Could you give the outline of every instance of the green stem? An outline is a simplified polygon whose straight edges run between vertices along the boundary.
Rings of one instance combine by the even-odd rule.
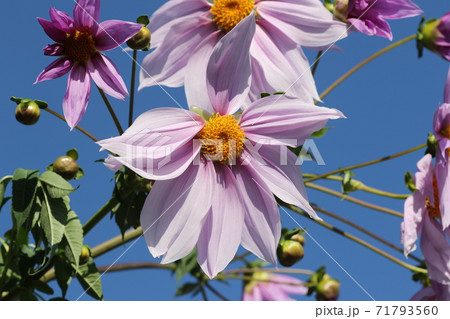
[[[250,273],[261,272],[274,273],[295,274],[301,274],[312,275],[316,272],[314,272],[310,270],[303,269],[273,268],[240,268],[242,269],[237,269],[225,270],[220,273],[220,275],[223,275],[239,273]]]
[[[136,67],[137,51],[138,50],[133,50],[132,69],[130,91],[130,99],[129,112],[129,116],[128,127],[132,126],[133,120],[134,98],[135,90]]]
[[[322,56],[323,52],[321,49],[320,51],[318,51],[316,58],[314,62],[314,64],[311,71],[313,76],[314,76],[317,69]]]
[[[79,126],[75,126],[75,129],[79,130],[82,133],[91,139],[95,142],[99,141],[99,140],[87,131]],[[44,110],[57,117],[67,123],[66,119],[58,113],[54,111],[47,107]]]
[[[176,267],[175,264],[163,264],[151,262],[129,262],[131,263],[126,263],[116,264],[109,266],[106,265],[97,267],[100,273],[108,273],[128,270],[145,269],[160,269],[175,270]]]
[[[97,85],[97,88],[104,102],[107,107],[110,114],[115,124],[120,135],[122,135],[124,131],[123,130],[119,121],[108,99],[102,89],[100,89]]]
[[[351,75],[364,66],[373,60],[387,52],[395,48],[416,38],[418,35],[414,34],[398,41],[375,53],[355,66],[343,75],[338,79],[323,92],[320,96],[321,100],[325,97],[339,85],[344,81]]]
[[[229,301],[229,299],[227,298],[218,291],[207,282],[205,282],[204,285],[213,293],[218,297],[224,301]]]
[[[228,279],[236,279],[248,281],[254,281],[268,283],[272,283],[284,285],[295,286],[301,286],[306,287],[311,286],[316,284],[312,283],[296,283],[281,281],[274,280],[268,279],[256,278],[252,276],[228,275],[230,276],[224,276],[221,278]]]
[[[354,203],[368,208],[389,214],[398,217],[403,218],[403,214],[394,210],[366,202],[353,197],[347,195],[343,195],[342,193],[335,191],[326,187],[311,183],[305,183],[305,186],[326,193],[340,198]]]
[[[388,246],[401,253],[403,253],[403,249],[382,238],[362,227],[340,216],[330,212],[317,206],[312,204],[312,208],[317,211],[321,212],[322,214],[327,215],[340,221],[347,224],[352,227],[362,232],[380,242]],[[413,259],[420,263],[421,259],[411,254],[409,256]]]
[[[391,255],[372,245],[355,236],[341,230],[325,222],[318,220],[314,220],[310,218],[308,214],[305,213],[298,208],[292,205],[284,206],[295,212],[303,216],[308,218],[318,224],[351,240],[375,252],[388,259],[401,266],[414,272],[417,272],[427,274],[427,270],[422,268],[411,265],[400,260]]]
[[[366,185],[360,181],[355,179],[352,179],[352,180],[356,186],[357,190],[359,190],[390,198],[399,199],[405,199],[411,195],[403,194],[399,194],[385,191],[371,187]],[[331,175],[333,176],[329,176],[325,177],[325,179],[338,181],[343,181],[343,177],[339,176]],[[319,175],[313,174],[304,173],[302,176],[305,178],[310,178],[318,176]]]
[[[304,181],[305,183],[328,177],[328,176],[338,174],[347,170],[351,170],[363,167],[369,166],[375,164],[392,159],[408,154],[423,148],[427,146],[427,144],[425,143],[420,145],[404,151],[391,155],[387,156],[374,160],[342,168],[322,174],[309,178]]]
[[[208,301],[208,298],[205,290],[204,285],[203,283],[199,282],[199,285],[200,291],[202,295],[203,301]]]

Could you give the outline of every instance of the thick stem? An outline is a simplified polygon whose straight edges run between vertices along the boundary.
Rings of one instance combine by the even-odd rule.
[[[75,129],[79,130],[82,133],[91,139],[95,142],[99,141],[98,139],[84,129],[79,126],[75,126]],[[67,123],[67,122],[63,116],[47,107],[44,110],[57,117]]]
[[[416,38],[418,35],[414,34],[398,41],[377,52],[361,62],[355,66],[343,75],[338,79],[323,92],[320,96],[321,100],[325,97],[339,85],[344,81],[351,75],[364,66],[373,60],[387,52],[395,48]]]
[[[97,267],[100,273],[108,273],[128,270],[143,269],[161,269],[174,270],[175,268],[175,264],[163,264],[151,262],[129,262],[131,263],[126,263],[116,264],[109,266],[106,265]]]
[[[394,210],[366,202],[347,195],[342,195],[342,193],[333,190],[326,187],[311,183],[305,183],[305,186],[326,193],[340,198],[354,203],[368,208],[389,214],[398,217],[403,218],[403,214]]]
[[[137,50],[133,50],[132,69],[131,76],[130,95],[129,115],[128,127],[132,126],[133,120],[134,100],[135,90],[136,67],[137,51]]]
[[[428,145],[425,143],[420,145],[404,151],[391,155],[387,156],[374,160],[354,165],[342,168],[322,174],[307,179],[303,182],[311,182],[320,179],[328,177],[328,176],[338,174],[347,170],[351,170],[376,164],[381,162],[396,158],[410,153],[421,149],[426,147]]]
[[[110,113],[113,120],[120,135],[122,135],[124,131],[123,130],[121,125],[110,103],[104,92],[97,86],[97,88],[109,112]]]
[[[422,268],[411,265],[400,260],[391,255],[372,245],[353,235],[339,229],[325,222],[318,220],[314,220],[310,218],[308,214],[305,213],[298,208],[292,205],[284,206],[295,212],[303,216],[308,218],[316,223],[320,225],[361,245],[373,251],[386,258],[403,267],[412,271],[427,274],[427,270]]]

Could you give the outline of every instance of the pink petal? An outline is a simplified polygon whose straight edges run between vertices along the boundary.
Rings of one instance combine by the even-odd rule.
[[[200,16],[208,17],[211,6],[212,5],[205,0],[171,0],[162,5],[158,10],[153,13],[150,19],[150,23],[148,27],[152,34],[152,46],[156,47],[160,46],[166,36],[170,37],[172,35],[168,32],[173,26],[179,24],[182,20],[186,21],[194,19]]]
[[[425,287],[420,290],[415,294],[411,297],[410,301],[436,301],[436,294],[433,289],[432,287]]]
[[[416,250],[416,242],[421,231],[423,226],[423,215],[426,214],[425,203],[425,198],[419,192],[415,192],[415,193],[407,198],[404,205],[404,220],[401,225],[401,241],[404,247],[404,255],[406,256],[413,251]]]
[[[125,84],[116,67],[110,59],[100,53],[96,53],[88,62],[88,70],[90,75],[98,87],[103,90],[107,94],[119,99],[125,100],[125,95],[128,95],[128,91]]]
[[[384,18],[391,19],[399,19],[416,16],[421,14],[424,12],[415,4],[409,0],[384,0],[386,1],[376,3],[373,7],[379,11],[380,16]]]
[[[286,293],[290,295],[306,295],[309,289],[305,286],[301,286],[304,282],[294,277],[276,274],[276,275],[271,276],[271,280],[279,282],[288,283],[284,285],[283,284],[279,284],[280,288]],[[290,284],[297,284],[295,285],[288,285]]]
[[[438,191],[439,193],[439,206],[441,215],[442,229],[444,230],[450,227],[450,162],[436,162],[435,167],[435,173]]]
[[[163,85],[171,87],[175,87],[182,86],[184,82],[185,68],[192,54],[205,37],[216,31],[210,19],[205,19],[198,18],[196,19],[184,20],[170,28],[170,37],[166,37],[160,47],[153,51],[144,58],[140,74],[140,88],[156,85]]]
[[[57,78],[62,76],[69,72],[72,67],[72,64],[70,60],[64,57],[62,57],[54,61],[43,70],[38,76],[34,84],[40,82]]]
[[[286,35],[275,28],[263,27],[268,24],[261,20],[257,26],[255,34],[250,50],[252,58],[252,64],[258,64],[258,69],[262,72],[253,72],[252,87],[252,92],[255,98],[259,98],[261,92],[266,92],[271,94],[281,91],[286,92],[287,95],[298,97],[307,102],[311,102],[314,100],[320,100],[311,72],[311,68],[308,60],[301,49],[291,40]]]
[[[187,64],[184,82],[186,97],[189,106],[196,106],[201,108],[209,113],[215,113],[207,93],[206,72],[207,66],[214,48],[218,41],[221,35],[220,31],[217,31],[212,33],[201,42],[198,46],[195,53],[192,55]]]
[[[68,14],[62,11],[57,10],[54,8],[50,8],[50,10],[49,14],[52,21],[56,24],[58,24],[59,28],[67,33],[71,33],[73,30],[74,21],[73,20]]]
[[[347,25],[336,20],[333,16],[323,5],[320,1],[314,0],[303,0],[301,1],[262,1],[257,3],[257,12],[263,18],[260,20],[266,20],[268,25],[272,28],[276,28],[285,34],[296,43],[302,46],[322,48],[347,36]]]
[[[228,114],[232,114],[240,109],[248,94],[251,81],[251,68],[249,51],[255,30],[255,13],[252,12],[221,39],[214,49],[207,67],[207,91],[212,104],[216,112],[222,115]]]
[[[267,185],[273,194],[285,202],[299,207],[308,213],[310,217],[317,220],[321,220],[310,205],[307,196],[303,182],[301,168],[297,161],[295,154],[282,145],[277,146],[265,145],[255,147],[246,143],[250,156],[246,158],[246,163],[253,168]]]
[[[68,81],[66,93],[63,102],[63,107],[64,115],[68,125],[72,130],[77,125],[83,116],[86,110],[91,90],[91,84],[89,74],[85,66],[81,64],[75,64],[72,69]]]
[[[213,185],[212,205],[204,224],[197,244],[197,260],[202,269],[209,278],[213,278],[228,265],[235,255],[241,241],[241,233],[244,221],[244,213],[238,189],[236,185],[236,181],[229,167],[224,165],[216,165],[215,167],[217,176],[215,185]]]
[[[163,263],[167,263],[183,257],[194,248],[199,236],[205,217],[211,206],[212,191],[215,180],[215,173],[212,163],[205,162],[200,165],[190,165],[186,171],[179,178],[163,181],[156,181],[143,207],[140,220],[149,250],[154,257],[164,255]]]
[[[304,140],[309,137],[312,133],[324,127],[328,119],[334,119],[343,118],[344,116],[339,110],[322,107],[318,107],[311,103],[306,103],[299,99],[289,98],[285,96],[276,95],[263,98],[256,101],[244,110],[240,123],[245,132],[247,138],[256,143],[264,144],[296,146],[303,144]]]
[[[288,296],[283,290],[279,284],[273,283],[261,283],[260,286],[261,293],[265,301],[293,301],[293,299]]]
[[[277,264],[276,250],[281,232],[281,226],[280,217],[277,204],[270,190],[262,179],[258,175],[252,166],[248,165],[238,165],[233,167],[233,172],[236,177],[237,186],[241,195],[244,204],[245,212],[245,223],[242,234],[242,246],[253,253],[261,259],[268,261],[275,265]]]
[[[51,56],[62,56],[64,53],[64,47],[59,44],[50,44],[52,45],[47,45],[47,46],[43,48],[44,54],[44,55]]]
[[[132,37],[138,32],[139,32],[143,25],[131,22],[122,21],[118,20],[108,20],[101,23],[100,24],[98,31],[95,37],[95,47],[100,51],[107,51],[115,48],[121,45]]]
[[[254,285],[252,288],[251,292],[246,292],[245,288],[244,287],[243,297],[243,301],[263,301],[263,298],[261,294],[261,289],[260,291],[259,285]]]
[[[450,105],[450,67],[449,69],[445,86],[444,93],[444,103],[449,103]]]
[[[81,31],[88,31],[91,35],[95,35],[97,31],[98,27],[98,23],[100,12],[100,0],[78,0],[76,4],[73,12],[74,22],[76,28]]]
[[[112,170],[112,171],[116,171],[120,169],[123,165],[123,164],[116,159],[117,158],[111,155],[108,155],[104,162],[105,166]]]
[[[53,40],[60,43],[64,41],[66,37],[66,32],[62,30],[59,26],[59,24],[54,22],[43,19],[38,17],[38,19],[37,17],[39,23],[42,27],[47,35]]]
[[[174,108],[161,108],[153,110],[147,111],[137,118],[131,127],[121,136],[108,139],[98,142],[102,147],[120,156],[115,159],[145,178],[161,180],[174,178],[182,174],[192,162],[193,158],[197,155],[201,148],[201,144],[193,139],[198,132],[203,128],[204,122],[202,118],[196,114],[186,110]]]

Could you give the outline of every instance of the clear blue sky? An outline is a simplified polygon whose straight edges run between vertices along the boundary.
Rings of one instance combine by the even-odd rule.
[[[53,42],[46,36],[35,17],[49,18],[48,11],[51,6],[71,14],[74,6],[73,0],[4,1],[0,15],[0,29],[2,41],[0,53],[0,147],[2,154],[0,161],[0,177],[11,174],[17,167],[45,170],[46,166],[70,149],[77,148],[80,154],[79,164],[86,171],[86,177],[71,184],[81,187],[71,195],[72,207],[84,222],[110,198],[113,187],[111,180],[113,173],[95,160],[105,157],[105,153],[99,153],[99,147],[77,131],[70,132],[66,124],[47,113],[43,113],[38,124],[27,128],[14,120],[15,105],[8,98],[15,96],[46,100],[51,108],[61,113],[67,77],[33,85],[37,75],[55,58],[42,55],[42,47]],[[354,75],[324,100],[324,105],[339,108],[348,119],[331,122],[332,129],[316,143],[325,161],[325,167],[306,162],[303,168],[304,173],[319,173],[385,156],[424,143],[428,132],[432,130],[432,116],[441,100],[449,63],[426,50],[423,59],[418,59],[414,41],[410,42],[375,61]],[[421,287],[411,279],[409,271],[364,248],[301,217],[294,217],[322,247],[323,251],[308,235],[304,258],[296,267],[314,270],[325,264],[331,275],[341,281],[341,300],[371,300],[362,287],[377,300],[407,300]],[[173,300],[176,284],[175,278],[167,271],[141,270],[103,275],[104,297],[108,300]],[[315,75],[319,93],[352,66],[390,43],[387,39],[367,36],[356,33],[338,43],[344,52],[328,52],[323,58]],[[400,246],[400,219],[367,209],[309,189],[310,200],[326,209],[353,221]],[[401,158],[355,171],[356,178],[371,186],[399,193],[409,192],[402,183],[405,171],[415,171],[415,164],[423,154],[422,150]],[[117,0],[103,0],[100,20],[115,19],[134,21],[137,16],[144,14],[150,15],[166,1],[131,0],[126,2]],[[100,139],[116,136],[116,130],[97,92],[93,90],[87,111],[80,125]],[[152,108],[176,105],[159,87],[142,89],[136,96],[135,115]],[[86,244],[94,246],[118,234],[119,230],[112,219],[106,218],[85,239]],[[428,18],[439,17],[450,10],[448,0],[415,0]],[[391,21],[395,41],[416,32],[420,17]],[[141,237],[118,262],[153,261]],[[129,88],[131,59],[119,49],[106,53],[116,63]],[[403,211],[403,201],[385,199],[362,193],[352,193],[356,197],[400,211]],[[229,285],[213,282],[214,286],[230,299],[241,299],[241,281],[231,281]],[[378,244],[357,231],[327,217],[326,221],[373,243],[399,258],[403,255]],[[123,125],[128,121],[128,102],[110,99]],[[108,265],[114,261],[132,244],[128,244],[96,260],[97,265]],[[10,227],[10,213],[5,207],[0,215],[0,236]],[[74,280],[69,289],[68,299],[77,299],[83,290]],[[184,89],[167,89],[179,102],[185,105]],[[297,226],[282,210],[281,215],[285,227]],[[339,184],[322,182],[321,184],[339,189]],[[137,60],[141,62],[146,53],[140,52]],[[308,56],[312,59],[316,53],[309,51]],[[82,300],[91,299],[85,295]]]

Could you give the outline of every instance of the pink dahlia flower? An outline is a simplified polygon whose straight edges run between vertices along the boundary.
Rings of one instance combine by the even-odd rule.
[[[450,285],[444,285],[431,280],[431,285],[432,286],[423,288],[414,295],[410,300],[413,301],[449,301],[450,299]]]
[[[64,115],[69,126],[73,129],[79,122],[85,113],[91,90],[90,78],[106,93],[116,98],[124,99],[128,92],[122,78],[113,62],[99,51],[107,51],[118,47],[134,35],[141,29],[142,25],[130,22],[115,20],[110,20],[98,23],[100,11],[100,0],[78,0],[73,11],[73,19],[64,12],[51,8],[50,13],[51,21],[40,18],[38,20],[46,34],[57,43],[45,46],[44,55],[61,56],[44,69],[37,78],[35,83],[60,77],[64,75],[70,71],[66,92],[63,102]]]
[[[334,19],[331,13],[327,11],[319,0],[218,0],[211,1],[203,0],[170,0],[152,15],[149,26],[152,36],[152,46],[157,48],[144,59],[140,76],[140,88],[159,84],[171,87],[191,87],[186,93],[189,105],[205,105],[209,102],[206,96],[206,68],[210,57],[219,40],[235,27],[238,23],[252,12],[256,12],[253,19],[256,24],[256,31],[250,46],[252,78],[250,94],[251,101],[259,98],[262,92],[273,93],[281,90],[292,96],[304,98],[308,102],[313,99],[319,99],[308,61],[299,45],[314,48],[325,47],[346,36],[346,25]]]
[[[276,249],[280,236],[280,218],[278,208],[273,194],[285,202],[297,205],[309,213],[311,217],[318,218],[308,202],[299,169],[295,165],[297,159],[286,147],[301,145],[310,134],[324,126],[328,119],[336,119],[344,116],[338,111],[305,103],[301,100],[278,95],[260,99],[251,104],[241,113],[237,113],[248,94],[251,77],[251,65],[249,51],[255,29],[253,12],[232,31],[220,39],[212,53],[207,69],[207,91],[208,103],[189,110],[174,108],[161,108],[148,111],[138,117],[132,126],[121,136],[99,141],[100,146],[120,156],[107,160],[114,166],[119,163],[128,167],[143,177],[156,181],[144,205],[141,215],[141,223],[149,249],[153,256],[163,256],[162,263],[169,263],[186,256],[196,246],[198,262],[206,274],[211,278],[224,269],[234,256],[240,244],[261,258],[276,264]]]
[[[335,0],[335,14],[343,20],[348,22],[359,31],[365,34],[381,36],[392,40],[393,36],[389,25],[384,19],[400,19],[420,15],[423,11],[415,4],[409,0]]]
[[[431,19],[422,24],[419,30],[418,39],[419,45],[422,45],[441,56],[446,60],[450,61],[450,11],[440,19]],[[419,53],[421,54],[421,50]]]
[[[417,190],[405,200],[404,217],[402,224],[402,240],[405,256],[416,249],[416,241],[421,233],[421,239],[420,243],[422,253],[424,256],[428,271],[429,278],[441,284],[450,285],[450,245],[448,241],[450,237],[450,227],[443,231],[441,210],[442,204],[449,206],[449,201],[442,203],[437,185],[436,174],[437,172],[432,163],[432,158],[430,154],[427,154],[417,163],[418,171],[415,175],[415,182]]]
[[[441,200],[440,209],[442,217],[442,221],[444,229],[450,226],[450,148],[450,72],[450,68],[445,89],[444,102],[436,111],[434,115],[433,127],[435,135],[438,141],[438,147],[436,157],[436,177],[439,194]]]
[[[266,272],[258,272],[253,275],[254,280],[245,285],[243,293],[243,301],[294,301],[289,295],[306,295],[308,288],[304,286],[302,286],[303,282],[295,277],[275,274],[271,274]]]

